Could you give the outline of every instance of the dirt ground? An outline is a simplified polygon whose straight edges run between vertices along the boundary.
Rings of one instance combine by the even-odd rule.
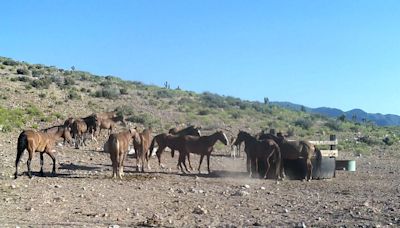
[[[217,151],[211,158],[211,175],[206,174],[206,162],[202,166],[203,175],[194,170],[191,174],[184,175],[176,169],[177,157],[171,158],[170,153],[165,152],[162,157],[167,169],[160,169],[154,156],[150,162],[152,169],[145,173],[137,173],[135,168],[136,160],[129,156],[126,162],[126,175],[124,181],[111,179],[111,162],[108,154],[100,151],[94,151],[94,144],[80,150],[57,146],[57,177],[51,177],[51,159],[45,155],[45,167],[46,177],[38,177],[39,165],[39,153],[33,158],[32,166],[35,176],[30,180],[26,174],[26,165],[27,153],[25,153],[19,167],[20,175],[16,181],[13,177],[17,134],[2,134],[0,141],[0,227],[63,227],[67,226],[82,227],[133,227],[150,226],[173,227],[250,227],[254,226],[275,227],[383,227],[400,225],[400,199],[399,158],[392,158],[388,156],[346,157],[345,152],[341,152],[342,158],[356,160],[357,172],[338,171],[335,179],[306,181],[286,180],[278,182],[274,180],[252,179],[246,176],[244,158],[232,158],[222,151]],[[195,155],[190,157],[195,168],[197,166],[199,157]]]

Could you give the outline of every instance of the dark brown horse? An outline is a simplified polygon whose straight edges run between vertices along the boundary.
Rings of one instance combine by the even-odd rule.
[[[313,167],[311,159],[315,154],[317,162],[317,165],[319,165],[322,157],[320,150],[313,145],[309,142],[304,140],[288,141],[280,134],[276,136],[272,134],[262,134],[259,138],[260,140],[265,139],[271,139],[275,141],[279,146],[281,150],[282,159],[292,160],[299,159],[304,159],[305,161],[307,171],[306,180],[309,181],[312,179],[312,171]]]
[[[200,156],[200,160],[198,169],[199,173],[204,156],[207,156],[207,167],[209,175],[210,173],[210,165],[209,167],[210,160],[210,156],[213,150],[214,145],[218,140],[227,146],[229,142],[225,134],[221,131],[218,131],[213,134],[208,136],[185,136],[181,137],[181,145],[178,145],[179,155],[178,165],[181,169],[182,172],[184,172],[182,165],[183,162],[185,170],[189,172],[187,168],[185,163],[185,159],[190,153],[199,154]]]
[[[178,135],[171,134],[167,134],[163,133],[155,136],[151,142],[151,144],[149,149],[150,153],[148,154],[149,158],[154,148],[155,144],[159,145],[158,146],[156,153],[160,167],[164,167],[163,166],[161,162],[161,155],[167,146],[171,149],[171,156],[174,157],[174,151],[178,149],[178,144],[179,146],[178,139],[180,137],[186,135],[200,136],[200,132],[199,129],[193,126],[190,126],[186,128],[179,131],[176,131],[172,129],[169,131],[175,133]],[[190,160],[188,156],[188,158],[190,167],[191,167]]]
[[[14,175],[15,179],[18,177],[18,165],[22,155],[26,148],[28,150],[29,156],[27,161],[28,175],[31,179],[32,176],[31,171],[31,161],[35,152],[40,152],[40,162],[41,168],[40,173],[43,177],[43,165],[44,163],[43,154],[46,153],[52,158],[53,162],[53,166],[52,173],[56,176],[56,160],[53,148],[56,141],[61,138],[71,140],[68,128],[57,126],[52,129],[47,130],[47,132],[43,132],[31,130],[26,130],[21,133],[18,138],[17,147],[17,154],[15,164],[16,170]]]
[[[140,134],[139,132],[140,140],[134,140],[133,142],[136,153],[137,166],[137,170],[139,171],[139,167],[141,167],[141,172],[144,172],[144,168],[145,160],[147,164],[147,168],[150,169],[150,167],[148,161],[149,157],[150,157],[149,153],[149,149],[151,141],[151,134],[152,130],[153,129],[149,128],[148,129],[144,129]],[[138,165],[141,164],[140,166]]]
[[[187,127],[182,129],[175,128],[171,128],[168,133],[173,135],[182,136],[190,135],[195,136],[201,136],[200,127],[196,127],[193,125],[191,125]],[[171,156],[174,157],[174,150],[171,150]]]
[[[267,178],[268,173],[270,166],[271,159],[275,160],[276,167],[275,171],[275,175],[277,179],[283,179],[283,167],[281,164],[281,154],[280,149],[278,145],[275,141],[270,139],[258,140],[252,136],[248,132],[240,131],[237,136],[236,141],[232,144],[239,146],[243,141],[245,145],[245,151],[247,155],[246,165],[247,165],[250,177],[252,177],[253,171],[259,172],[258,167],[258,162],[260,161],[265,163],[266,170],[264,178]]]
[[[130,144],[132,140],[140,140],[140,136],[135,129],[131,129],[117,134],[111,134],[108,139],[104,146],[104,152],[109,153],[112,162],[113,172],[112,177],[115,178],[118,176],[121,180],[124,174],[123,171],[124,161],[126,157],[129,148],[129,144]]]

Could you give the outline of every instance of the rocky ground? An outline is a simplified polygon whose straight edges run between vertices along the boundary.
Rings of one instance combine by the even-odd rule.
[[[39,153],[33,159],[34,178],[30,179],[26,176],[26,165],[27,153],[25,153],[19,167],[21,174],[16,181],[13,177],[17,134],[1,134],[0,147],[0,221],[1,227],[63,227],[67,226],[108,227],[142,227],[150,226],[173,227],[248,227],[255,226],[278,227],[351,227],[355,226],[374,227],[400,226],[400,199],[399,158],[373,155],[366,157],[346,157],[357,161],[357,172],[338,171],[336,178],[327,180],[315,180],[308,182],[293,180],[277,181],[247,178],[245,171],[245,160],[241,158],[232,159],[223,151],[217,151],[211,159],[211,175],[206,174],[206,162],[202,167],[202,175],[194,171],[190,174],[184,175],[176,169],[177,157],[171,158],[170,153],[164,153],[163,158],[166,169],[159,168],[156,159],[152,158],[150,162],[153,169],[145,173],[137,173],[135,169],[136,160],[129,156],[126,165],[126,177],[123,181],[110,179],[111,171],[109,155],[95,149],[94,143],[80,150],[69,147],[57,147],[57,157],[58,177],[50,177],[51,159],[45,155],[45,165],[46,177],[38,177],[39,165]],[[200,157],[194,155],[190,158],[196,168]],[[343,151],[340,156],[346,156]]]

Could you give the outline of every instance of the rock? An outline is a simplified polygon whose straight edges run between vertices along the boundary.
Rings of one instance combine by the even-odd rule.
[[[204,208],[199,205],[193,210],[193,213],[198,214],[207,214],[208,211]]]
[[[109,228],[120,228],[120,226],[118,225],[110,225]]]
[[[262,190],[266,190],[266,188],[262,186],[262,187],[259,188]]]
[[[304,222],[302,222],[297,224],[296,223],[295,228],[306,228],[307,227]]]
[[[249,192],[243,190],[239,190],[239,191],[234,192],[236,193],[231,194],[231,196],[246,196],[250,194]]]
[[[247,185],[242,186],[242,188],[247,189],[251,188],[250,187],[250,186],[246,184]]]

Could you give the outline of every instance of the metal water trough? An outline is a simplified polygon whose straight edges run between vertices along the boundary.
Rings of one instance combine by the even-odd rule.
[[[327,179],[335,177],[336,167],[336,157],[322,157],[321,161],[320,166],[317,166],[317,163],[315,159],[312,159],[313,169],[312,173],[313,179]],[[307,173],[305,161],[302,159],[297,159],[295,160],[283,160],[283,166],[285,171],[286,179],[295,180],[301,180],[306,178]],[[275,169],[276,165],[275,163],[271,165],[270,170],[268,174],[268,179],[276,179],[275,173]],[[265,174],[265,166],[263,163],[259,163],[259,174],[262,178]]]

